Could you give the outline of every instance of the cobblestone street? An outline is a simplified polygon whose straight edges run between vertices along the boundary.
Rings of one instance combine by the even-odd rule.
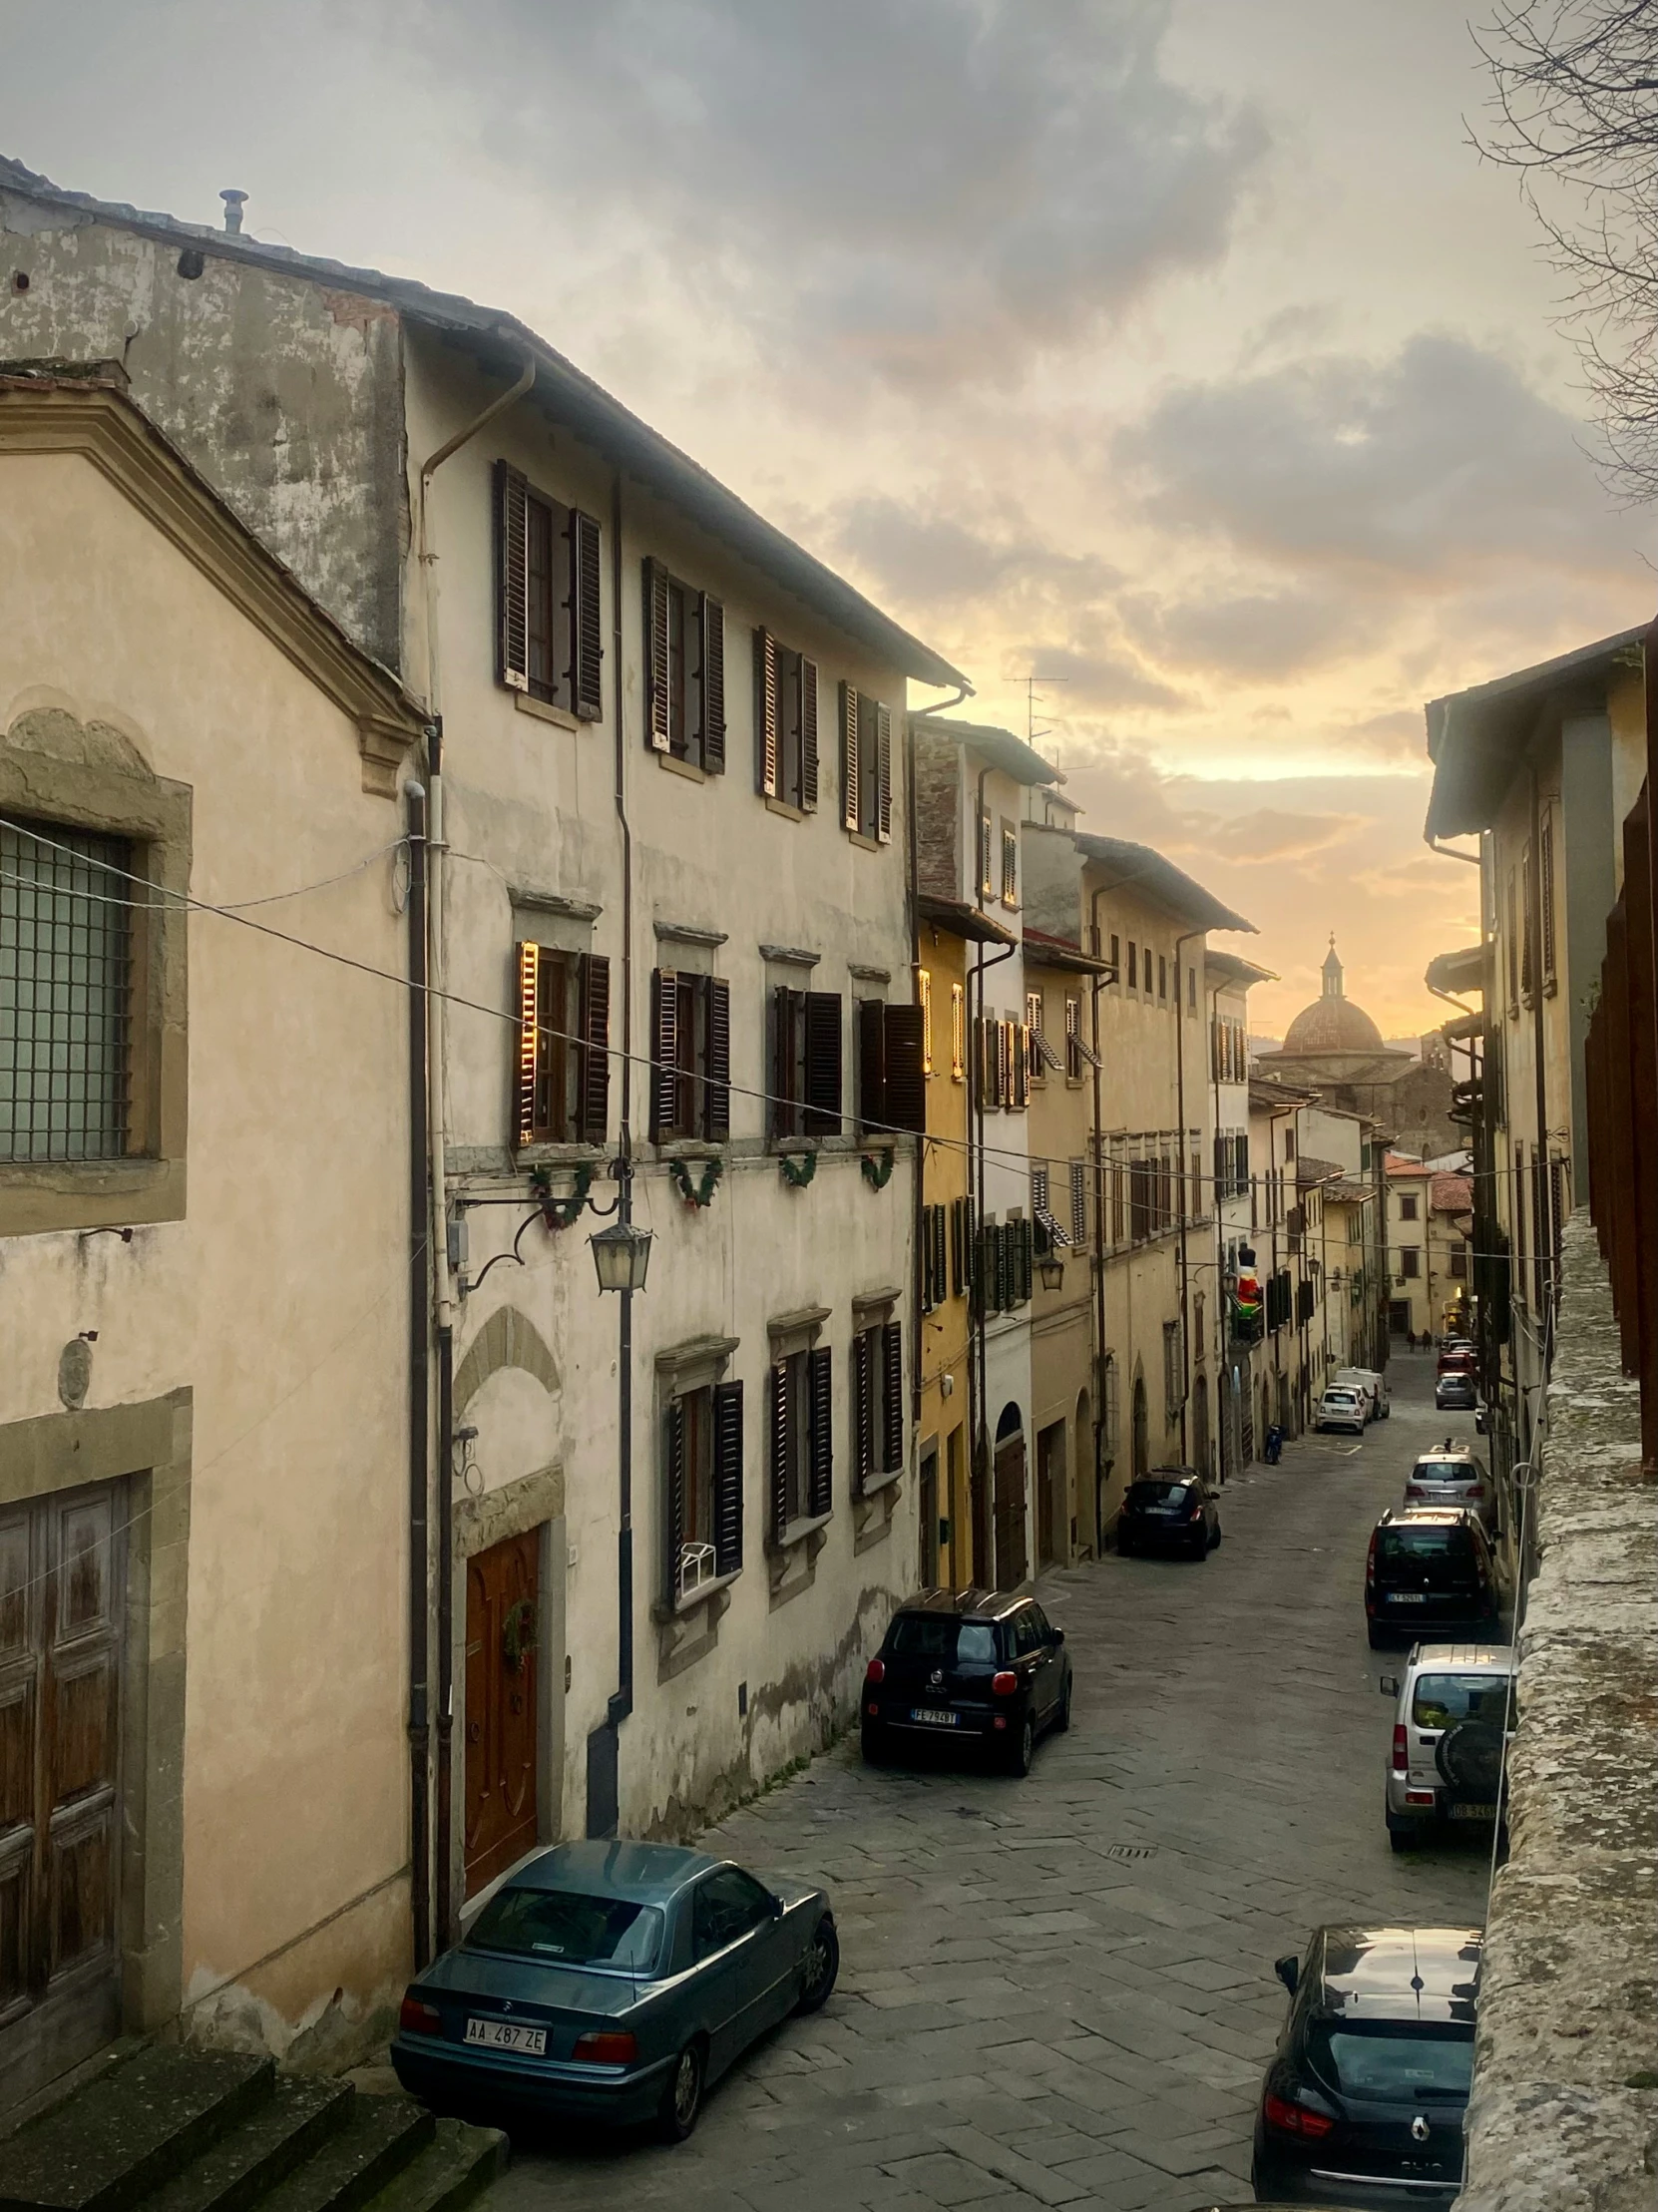
[[[849,1742],[709,1835],[706,1847],[775,1873],[813,1874],[832,1891],[844,1950],[840,1987],[823,2015],[789,2022],[726,2077],[685,2147],[590,2144],[568,2151],[524,2144],[494,2200],[499,2212],[566,2206],[753,2207],[755,2212],[927,2212],[927,2207],[1072,2205],[1166,2212],[1248,2198],[1249,2136],[1260,2075],[1283,2012],[1271,1962],[1324,1919],[1482,1920],[1485,1858],[1478,1843],[1393,1856],[1379,1802],[1391,1714],[1376,1685],[1389,1660],[1367,1648],[1361,1586],[1368,1532],[1423,1443],[1443,1434],[1421,1356],[1394,1362],[1395,1417],[1364,1440],[1309,1438],[1223,1493],[1224,1546],[1205,1563],[1107,1559],[1043,1578],[1041,1599],[1066,1633],[1077,1673],[1073,1728],[1043,1745],[1028,1782],[970,1771],[866,1771]]]

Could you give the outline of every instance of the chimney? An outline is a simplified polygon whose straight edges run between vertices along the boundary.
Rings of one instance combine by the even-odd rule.
[[[224,205],[223,230],[230,235],[240,234],[242,226],[242,210],[248,196],[245,192],[234,189],[220,191],[219,196]]]

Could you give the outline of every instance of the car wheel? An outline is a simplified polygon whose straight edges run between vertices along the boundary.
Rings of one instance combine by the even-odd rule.
[[[794,2008],[798,2014],[811,2014],[821,2009],[834,1990],[838,1974],[839,1959],[838,1938],[833,1921],[826,1914],[819,1922],[806,1956],[801,1993]]]
[[[1382,1649],[1389,1648],[1391,1644],[1391,1639],[1384,1630],[1378,1628],[1374,1623],[1369,1626],[1369,1644],[1372,1649]]]
[[[860,1743],[862,1757],[865,1763],[875,1767],[885,1762],[885,1747],[880,1730],[866,1722],[861,1726]]]
[[[1210,1548],[1218,1548],[1222,1541],[1222,1530],[1217,1520],[1210,1543]]]
[[[1404,1854],[1410,1850],[1414,1839],[1397,1829],[1389,1829],[1389,1838],[1391,1849],[1396,1854]]]
[[[693,2041],[680,2051],[670,2071],[658,2110],[658,2128],[664,2139],[670,2142],[685,2141],[694,2130],[701,2106],[704,2075],[704,2059],[700,2043]]]
[[[1033,1716],[1028,1712],[1021,1723],[1008,1754],[1008,1764],[1013,1774],[1022,1778],[1029,1775],[1034,1760],[1035,1738],[1035,1725]]]
[[[1072,1677],[1067,1673],[1054,1721],[1055,1732],[1068,1732],[1071,1721]]]

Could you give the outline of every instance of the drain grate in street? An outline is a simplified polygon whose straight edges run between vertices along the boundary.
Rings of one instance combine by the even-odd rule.
[[[1100,1855],[1119,1861],[1135,1861],[1147,1859],[1155,1855],[1155,1846],[1116,1844],[1101,1847]]]

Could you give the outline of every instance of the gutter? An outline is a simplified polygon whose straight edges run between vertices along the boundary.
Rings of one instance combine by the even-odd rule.
[[[412,1956],[417,1974],[431,1961],[431,1921],[429,1647],[429,1263],[430,1213],[428,1195],[426,945],[426,793],[412,778],[404,785],[410,860],[408,907],[409,1263],[408,1593],[409,1685],[408,1715]]]

